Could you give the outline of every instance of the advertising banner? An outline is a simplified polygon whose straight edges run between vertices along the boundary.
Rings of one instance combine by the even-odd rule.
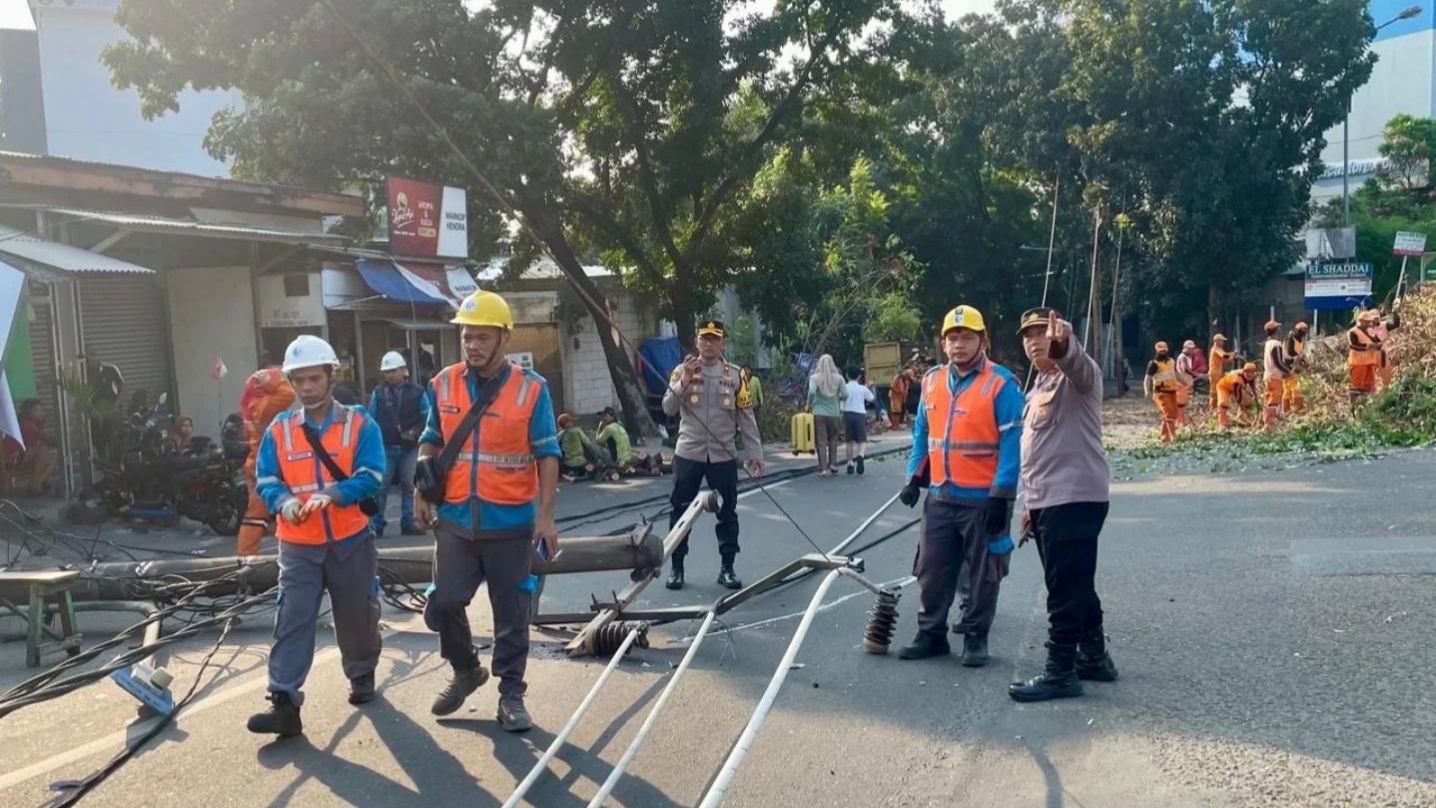
[[[1305,281],[1305,308],[1312,310],[1326,310],[1345,309],[1368,305],[1371,297],[1374,267],[1371,263],[1314,263],[1307,266]]]
[[[391,177],[387,182],[388,218],[390,252],[399,256],[467,259],[467,218],[466,193],[463,189],[438,185],[405,178]]]
[[[1400,231],[1396,233],[1392,254],[1406,256],[1421,256],[1425,251],[1426,237],[1424,233],[1405,231]]]

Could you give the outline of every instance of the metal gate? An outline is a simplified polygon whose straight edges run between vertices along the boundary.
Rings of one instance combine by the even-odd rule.
[[[125,406],[136,391],[145,389],[152,404],[160,392],[168,392],[173,400],[171,353],[163,293],[157,276],[127,276],[110,278],[87,277],[79,282],[79,316],[83,347],[88,356],[116,365],[124,378],[125,388],[121,404]]]
[[[564,412],[564,397],[563,358],[558,327],[553,324],[519,324],[512,330],[510,340],[504,351],[510,354],[531,353],[533,357],[533,369],[547,380],[555,413]]]
[[[29,321],[28,328],[37,397],[41,402],[46,414],[45,433],[52,446],[59,446],[59,408],[57,364],[53,330],[53,303],[50,286],[31,281],[28,290]]]

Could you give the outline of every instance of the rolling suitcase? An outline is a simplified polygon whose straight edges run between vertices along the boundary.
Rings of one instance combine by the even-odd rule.
[[[792,450],[795,455],[803,453],[814,454],[816,450],[815,429],[815,423],[814,416],[810,413],[798,413],[793,416],[791,423],[791,440]]]

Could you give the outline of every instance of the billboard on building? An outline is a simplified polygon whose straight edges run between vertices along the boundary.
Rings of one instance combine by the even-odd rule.
[[[467,218],[466,193],[463,189],[439,185],[406,178],[390,177],[387,184],[389,252],[400,256],[466,259],[467,255]]]
[[[1314,263],[1307,266],[1305,276],[1305,308],[1312,310],[1346,309],[1368,305],[1372,294],[1374,267],[1372,263]]]

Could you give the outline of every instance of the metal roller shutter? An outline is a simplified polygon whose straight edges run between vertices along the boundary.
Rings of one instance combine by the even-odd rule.
[[[49,287],[31,282],[28,295],[30,316],[28,328],[37,394],[46,412],[45,431],[52,446],[58,446],[58,391],[57,364],[52,331],[53,313]]]
[[[156,275],[104,278],[85,278],[79,282],[80,316],[84,347],[88,354],[101,361],[116,364],[125,380],[124,404],[136,391],[144,389],[151,404],[160,392],[169,392],[172,399],[170,354],[164,298]]]

